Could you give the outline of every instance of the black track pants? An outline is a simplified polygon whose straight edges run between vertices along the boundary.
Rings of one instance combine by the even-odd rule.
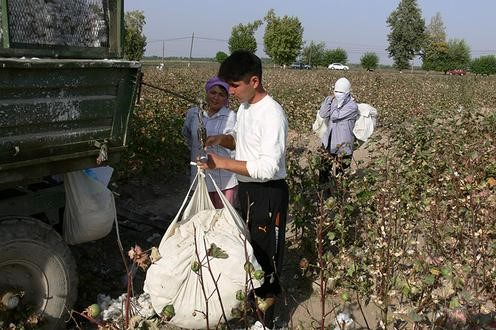
[[[263,298],[267,296],[278,295],[281,291],[281,287],[279,281],[279,276],[281,271],[284,252],[286,221],[288,209],[289,196],[287,184],[285,180],[275,180],[262,183],[251,183],[239,182],[238,199],[240,203],[243,219],[248,220],[248,226],[250,233],[250,241],[253,247],[255,256],[265,273],[264,283],[261,288],[256,290],[257,295]]]

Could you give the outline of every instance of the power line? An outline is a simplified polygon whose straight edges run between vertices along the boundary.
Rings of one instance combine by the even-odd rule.
[[[211,41],[226,42],[228,42],[228,40],[220,39],[216,38],[200,37],[194,37],[197,39]]]
[[[350,45],[359,46],[349,50],[352,52],[369,51],[374,49],[379,51],[384,52],[385,46],[350,43],[332,42],[331,44],[339,46],[343,44],[344,45]],[[163,39],[153,39],[149,41],[149,43],[166,42],[176,41],[181,40],[187,40],[191,39],[191,36],[187,36],[183,37],[179,37]],[[194,39],[208,41],[222,42],[226,43],[229,41],[225,39],[215,38],[209,37],[195,36]],[[256,42],[257,46],[264,46],[264,44],[260,42]]]
[[[181,37],[166,39],[153,39],[149,41],[146,42],[150,43],[163,42],[175,41],[180,40],[189,39],[192,37],[188,36],[186,37]]]
[[[378,45],[357,43],[337,41],[323,41],[327,49],[334,49],[333,47],[339,48],[343,47],[348,53],[353,54],[359,54],[372,51],[382,55],[388,55],[387,49],[387,45]],[[184,37],[179,37],[159,39],[153,39],[148,42],[149,44],[154,43],[163,42],[161,43],[183,40],[197,40],[206,41],[228,43],[229,41],[225,39],[210,37],[200,36],[182,36]],[[496,50],[488,49],[472,49],[470,53],[479,55],[484,54],[496,54]],[[264,47],[264,44],[260,42],[256,42],[257,46]],[[352,47],[345,47],[350,46]]]

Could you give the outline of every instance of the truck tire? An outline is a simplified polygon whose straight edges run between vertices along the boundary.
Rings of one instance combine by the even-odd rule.
[[[31,307],[43,314],[42,327],[48,329],[54,329],[65,328],[65,317],[76,300],[78,279],[77,277],[76,264],[69,248],[59,234],[48,225],[34,218],[18,216],[0,217],[0,294],[10,291],[19,292],[23,290],[24,294],[19,305]]]

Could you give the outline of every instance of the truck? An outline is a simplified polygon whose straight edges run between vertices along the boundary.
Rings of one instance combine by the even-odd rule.
[[[139,62],[123,60],[124,20],[124,0],[0,0],[0,328],[8,326],[9,318],[16,312],[31,310],[41,317],[37,328],[56,329],[65,327],[66,315],[77,299],[78,279],[77,266],[70,249],[60,234],[64,220],[65,188],[55,176],[69,172],[111,164],[118,161],[127,144],[128,126],[136,97],[141,67]]]

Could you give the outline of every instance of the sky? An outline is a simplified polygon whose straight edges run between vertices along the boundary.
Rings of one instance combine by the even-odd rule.
[[[233,25],[250,23],[258,19],[262,20],[270,8],[274,9],[276,16],[281,17],[285,15],[297,17],[304,28],[303,37],[304,42],[324,42],[327,49],[344,48],[348,53],[348,63],[359,63],[361,56],[366,52],[375,52],[379,57],[381,64],[391,64],[392,60],[388,56],[386,49],[388,45],[387,36],[390,31],[386,21],[391,12],[396,9],[400,0],[314,0],[301,1],[291,0],[254,0],[250,1],[228,0],[177,0],[173,1],[161,0],[124,0],[125,11],[138,10],[144,11],[146,22],[144,30],[148,42],[145,55],[153,55],[169,57],[189,57],[191,49],[191,57],[214,57],[219,50],[229,54],[228,43]],[[448,39],[463,39],[470,46],[472,58],[490,54],[496,54],[496,18],[496,0],[416,0],[427,25],[438,11],[441,15]],[[267,57],[263,50],[264,23],[255,34],[258,45],[257,56]]]

